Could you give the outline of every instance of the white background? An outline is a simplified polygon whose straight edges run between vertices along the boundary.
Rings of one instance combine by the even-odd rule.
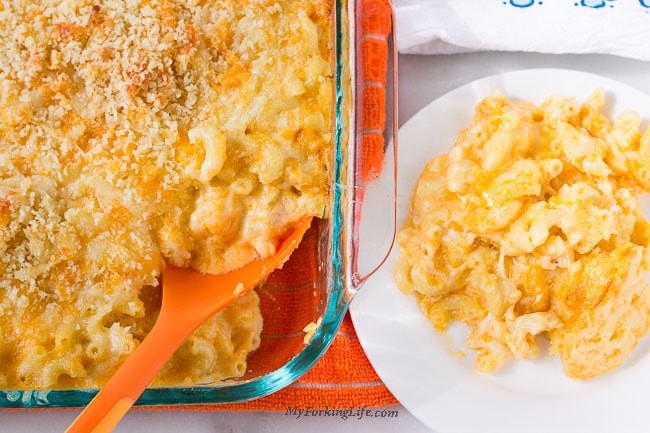
[[[516,69],[545,67],[578,69],[611,77],[650,93],[650,64],[632,60],[596,55],[566,56],[511,53],[475,53],[449,56],[399,56],[399,107],[400,124],[404,123],[419,110],[441,95],[463,84],[485,76]],[[403,407],[385,408],[399,411],[397,418],[369,418],[344,420],[334,417],[315,417],[296,419],[283,413],[167,411],[134,410],[128,413],[116,429],[116,433],[136,432],[177,433],[211,433],[215,432],[234,433],[243,432],[330,433],[334,432],[379,433],[399,432],[424,433],[432,432],[413,417]],[[42,411],[12,411],[0,412],[0,432],[16,433],[47,432],[63,432],[80,411],[76,410]],[[371,290],[370,286],[363,290]]]

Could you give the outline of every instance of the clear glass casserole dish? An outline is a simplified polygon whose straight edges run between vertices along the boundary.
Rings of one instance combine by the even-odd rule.
[[[325,352],[333,340],[350,302],[365,280],[383,261],[392,246],[395,229],[395,137],[397,121],[394,109],[396,102],[396,49],[392,35],[393,16],[387,1],[388,8],[377,8],[377,0],[333,0],[332,35],[335,105],[332,152],[330,168],[330,199],[324,218],[314,222],[295,255],[312,260],[308,264],[291,260],[258,288],[265,325],[260,347],[248,357],[248,371],[243,377],[218,383],[187,387],[153,387],[146,390],[135,405],[181,405],[243,402],[266,396],[292,383],[310,369]],[[96,393],[96,389],[74,389],[70,390],[0,390],[0,408],[78,407],[87,405]],[[305,280],[298,282],[289,278],[293,269],[306,266],[315,271],[304,274]],[[384,157],[375,160],[375,166],[368,166],[368,146],[379,147]],[[386,83],[373,81],[368,66],[386,76]],[[298,302],[303,306],[298,315],[293,307]]]

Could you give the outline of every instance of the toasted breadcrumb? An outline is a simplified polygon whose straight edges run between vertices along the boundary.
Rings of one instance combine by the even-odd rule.
[[[8,388],[97,387],[138,344],[152,324],[159,306],[158,279],[165,262],[213,273],[224,272],[274,252],[279,237],[303,215],[321,215],[327,199],[331,109],[330,8],[328,1],[152,0],[60,1],[49,0],[34,2],[0,2],[0,315],[2,374]],[[213,381],[242,374],[247,354],[258,345],[261,322],[256,294],[251,293],[233,307],[242,315],[215,316],[178,352],[161,381]]]

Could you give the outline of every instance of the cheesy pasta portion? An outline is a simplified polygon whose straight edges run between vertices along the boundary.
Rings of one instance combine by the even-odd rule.
[[[510,101],[498,91],[483,100],[476,108],[472,124],[461,132],[449,153],[431,160],[420,176],[412,198],[410,219],[397,235],[400,252],[394,276],[402,292],[415,294],[420,308],[436,329],[443,332],[452,320],[460,320],[472,329],[466,345],[477,352],[476,369],[487,373],[501,367],[509,358],[532,359],[539,355],[538,335],[550,338],[550,352],[560,354],[566,375],[578,379],[589,379],[617,368],[650,327],[650,286],[643,278],[649,266],[650,227],[643,215],[639,198],[650,189],[650,132],[640,133],[641,118],[629,110],[610,122],[601,112],[605,103],[603,91],[597,91],[581,105],[573,98],[550,96],[539,107],[525,101]]]
[[[328,195],[328,173],[332,111],[331,24],[330,1],[320,0],[141,0],[47,0],[35,2],[0,1],[0,331],[0,387],[14,389],[81,388],[100,386],[148,333],[160,308],[159,277],[166,263],[210,273],[223,273],[274,253],[281,237],[304,215],[322,216]],[[200,327],[176,353],[154,383],[175,385],[213,382],[245,374],[247,355],[259,346],[262,321],[257,293],[250,293]]]

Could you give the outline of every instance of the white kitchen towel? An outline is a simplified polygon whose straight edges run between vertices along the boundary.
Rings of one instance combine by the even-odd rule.
[[[515,51],[527,51],[549,53],[604,53],[650,61],[650,0],[393,0],[396,12],[398,50],[403,53],[436,54],[480,50]]]

